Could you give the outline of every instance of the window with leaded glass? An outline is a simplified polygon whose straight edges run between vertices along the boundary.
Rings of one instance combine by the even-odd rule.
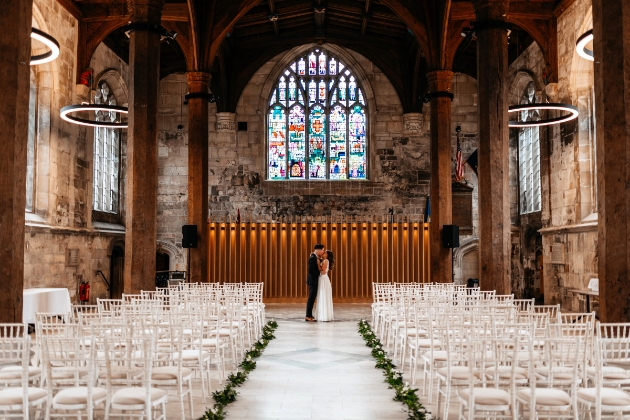
[[[33,69],[31,67],[30,76],[29,105],[28,124],[27,149],[26,183],[26,193],[25,210],[28,212],[34,212],[34,197],[35,193],[34,189],[35,183],[35,166],[37,123],[37,79]]]
[[[521,214],[536,212],[541,210],[540,164],[540,150],[539,131],[538,127],[528,127],[521,130],[519,137],[519,164],[520,184]]]
[[[271,93],[267,117],[268,139],[268,180],[359,180],[367,178],[367,117],[364,93],[351,69],[324,49],[316,48],[297,57],[281,74]]]
[[[520,196],[520,213],[524,214],[541,211],[541,190],[540,157],[540,141],[539,128],[535,126],[522,128],[519,133],[519,174]],[[537,102],[534,85],[532,81],[526,88],[521,100],[521,104],[531,104]],[[519,117],[520,121],[535,121],[539,119],[538,111],[532,110],[530,111],[521,111]]]
[[[93,210],[109,213],[118,213],[119,187],[120,157],[120,135],[119,130],[108,127],[96,127],[94,134],[94,165],[93,188]],[[109,88],[106,83],[102,83],[99,88],[94,102],[112,105],[116,105],[116,100],[110,92]],[[118,113],[112,112],[96,112],[96,121],[117,121]]]

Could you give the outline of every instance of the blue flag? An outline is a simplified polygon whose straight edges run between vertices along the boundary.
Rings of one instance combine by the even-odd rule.
[[[426,207],[424,217],[424,221],[425,223],[429,223],[431,220],[430,201],[430,197],[431,196],[427,195],[426,202]]]

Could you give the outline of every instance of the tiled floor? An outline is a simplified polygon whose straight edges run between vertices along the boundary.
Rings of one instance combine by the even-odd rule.
[[[402,404],[391,400],[394,394],[383,381],[382,372],[374,368],[374,361],[357,332],[357,322],[361,317],[366,318],[370,316],[370,305],[338,305],[335,309],[335,322],[310,323],[304,322],[304,305],[268,305],[267,318],[275,317],[279,324],[276,336],[257,363],[257,369],[250,374],[250,378],[239,390],[240,394],[236,402],[228,406],[228,419],[406,419]]]
[[[402,420],[408,418],[402,404],[392,400],[394,393],[383,381],[382,371],[374,368],[374,360],[357,331],[358,319],[371,319],[371,310],[369,304],[351,304],[335,305],[335,322],[309,323],[304,321],[304,305],[267,304],[267,319],[276,318],[280,327],[275,331],[276,339],[272,340],[262,356],[257,361],[257,368],[251,373],[248,381],[239,388],[237,401],[227,406],[227,419],[379,419]],[[194,419],[198,419],[214,402],[210,395],[204,404],[201,397],[200,382],[197,378],[194,382]],[[181,419],[179,402],[171,396],[167,408],[167,420]],[[450,420],[457,418],[458,405],[452,402],[449,416]],[[427,398],[419,390],[421,400],[431,412],[435,412],[435,406],[426,403]],[[213,366],[212,391],[216,390],[219,386]],[[95,417],[102,418],[102,411],[98,410]],[[186,402],[186,420],[190,418]],[[422,366],[417,373],[420,377]]]

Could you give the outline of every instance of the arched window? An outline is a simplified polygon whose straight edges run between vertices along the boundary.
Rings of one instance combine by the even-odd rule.
[[[355,180],[366,179],[367,169],[366,151],[367,118],[365,97],[356,77],[348,67],[324,49],[316,48],[300,56],[283,71],[270,95],[267,126],[268,130],[268,180],[275,180]]]
[[[109,213],[118,213],[119,182],[120,162],[120,134],[117,129],[102,127],[96,127],[94,135],[94,167],[93,190],[93,210]],[[108,84],[104,82],[100,84],[95,97],[95,103],[99,103],[113,105],[117,104],[115,96],[111,93]],[[104,112],[100,111],[95,114],[98,121],[117,121],[118,117],[118,113],[114,112]]]
[[[524,214],[541,211],[540,144],[539,127],[525,127],[520,130],[519,135],[519,154],[520,213]],[[521,100],[521,104],[528,104],[537,102],[535,96],[535,87],[532,81],[526,88]],[[522,111],[519,116],[521,121],[534,121],[539,119],[539,115],[537,111]]]

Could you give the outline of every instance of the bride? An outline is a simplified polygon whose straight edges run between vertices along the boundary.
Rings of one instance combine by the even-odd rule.
[[[328,271],[334,269],[334,256],[332,251],[328,250],[322,255],[322,259],[320,263],[320,272],[317,299],[316,319],[319,321],[334,321],[333,314],[332,291],[330,279],[328,275]]]

